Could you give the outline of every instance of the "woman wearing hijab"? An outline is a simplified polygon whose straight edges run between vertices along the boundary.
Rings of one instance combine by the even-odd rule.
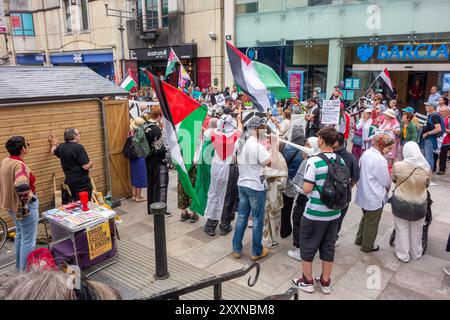
[[[296,191],[298,194],[296,200],[295,206],[293,210],[292,220],[293,226],[293,245],[294,249],[288,251],[288,256],[298,261],[301,261],[300,246],[299,242],[300,234],[300,223],[307,203],[309,199],[304,192],[303,188],[304,180],[303,180],[307,162],[307,159],[320,153],[321,151],[318,144],[318,137],[310,137],[305,144],[305,148],[302,148],[302,154],[303,160],[292,182]]]
[[[360,179],[357,186],[356,198],[355,203],[362,208],[363,214],[356,237],[355,244],[361,246],[361,251],[366,252],[378,251],[379,247],[374,245],[378,230],[379,223],[383,210],[383,208],[387,201],[387,196],[391,186],[391,180],[389,175],[387,159],[384,156],[392,150],[395,142],[388,134],[380,133],[375,136],[373,140],[373,146],[363,154],[360,160]]]
[[[395,246],[395,253],[398,259],[406,263],[412,260],[416,260],[421,257],[423,252],[422,239],[423,227],[427,210],[427,188],[429,187],[432,173],[429,165],[420,150],[419,145],[415,142],[411,141],[404,144],[403,151],[404,160],[395,163],[392,170],[392,180],[396,185],[391,199],[392,211],[394,219],[396,235]]]

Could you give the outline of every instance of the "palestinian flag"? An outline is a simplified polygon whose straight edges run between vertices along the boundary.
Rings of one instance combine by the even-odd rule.
[[[120,84],[120,87],[123,88],[129,92],[134,88],[136,87],[136,82],[135,82],[131,72],[130,68],[129,68],[124,78]]]
[[[380,82],[381,87],[384,89],[385,93],[385,95],[390,97],[394,97],[394,92],[393,85],[391,80],[390,75],[386,67],[379,75],[378,75],[376,79]]]
[[[177,62],[179,62],[179,60],[176,54],[173,49],[172,47],[171,50],[168,60],[168,63],[166,71],[166,75],[165,76],[167,77],[172,73],[175,68]]]
[[[265,112],[270,105],[270,100],[268,96],[270,92],[274,92],[276,100],[291,98],[291,95],[282,81],[272,68],[264,64],[251,60],[234,46],[227,41],[227,51],[230,64],[234,79],[237,84],[250,98],[257,109],[262,112]]]
[[[202,129],[202,125],[207,114],[207,107],[200,104],[191,98],[147,71],[142,70],[149,78],[157,96],[163,114],[165,135],[171,155],[181,183],[185,192],[195,203],[199,202],[189,178],[188,172],[192,166],[194,154],[197,146]]]

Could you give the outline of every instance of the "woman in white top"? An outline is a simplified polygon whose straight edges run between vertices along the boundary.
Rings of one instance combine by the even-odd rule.
[[[379,222],[380,221],[384,205],[387,201],[387,197],[391,184],[387,161],[384,155],[388,154],[392,149],[394,145],[394,141],[388,134],[380,133],[375,136],[373,140],[373,145],[369,150],[365,151],[360,160],[360,179],[357,185],[356,199],[355,204],[362,208],[363,213],[358,232],[356,237],[355,244],[361,246],[361,251],[366,252],[377,251],[379,247],[374,247],[374,243],[377,235]]]

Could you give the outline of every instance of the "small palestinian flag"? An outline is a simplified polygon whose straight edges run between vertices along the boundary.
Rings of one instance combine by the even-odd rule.
[[[202,126],[207,113],[207,107],[198,103],[198,102],[167,83],[159,79],[145,70],[143,71],[149,78],[156,94],[163,114],[164,122],[164,130],[169,150],[181,183],[185,192],[195,203],[199,204],[199,202],[189,178],[188,172],[192,166],[194,154],[198,143],[200,143],[200,135],[202,131]]]
[[[129,68],[126,75],[120,84],[120,87],[123,88],[129,92],[135,87],[136,87],[136,82],[135,82],[131,72],[130,68]]]
[[[168,60],[168,63],[165,76],[167,77],[174,71],[177,62],[180,62],[176,54],[173,49],[172,47],[171,50]]]
[[[268,94],[273,91],[277,100],[291,98],[291,95],[282,81],[272,68],[264,64],[251,60],[229,42],[226,42],[227,46],[227,51],[232,72],[235,81],[242,91],[248,95],[257,109],[262,112],[266,111],[268,107],[271,106]]]

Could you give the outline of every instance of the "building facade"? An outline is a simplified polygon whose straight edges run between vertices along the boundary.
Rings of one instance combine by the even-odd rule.
[[[270,65],[282,78],[292,92],[304,99],[309,98],[313,90],[318,90],[324,98],[330,96],[335,85],[340,85],[343,90],[345,100],[352,101],[362,95],[371,84],[377,74],[387,66],[389,70],[400,101],[404,105],[410,104],[411,96],[408,92],[417,80],[424,90],[423,100],[428,95],[431,86],[436,85],[441,92],[450,89],[450,62],[449,58],[450,30],[450,20],[448,16],[450,9],[450,0],[380,0],[376,1],[360,0],[235,0],[235,13],[236,45],[251,58]]]
[[[3,63],[7,64],[28,65],[43,65],[70,66],[83,65],[89,67],[101,75],[112,80],[122,77],[122,66],[129,57],[126,36],[119,17],[107,15],[107,11],[118,10],[129,13],[122,20],[123,27],[128,19],[132,16],[133,3],[128,0],[105,1],[101,0],[5,0],[9,23],[8,48],[8,59],[3,59]],[[3,48],[5,44],[3,39]]]
[[[201,88],[212,86],[223,87],[224,61],[224,4],[229,0],[136,0],[135,5],[138,19],[127,22],[127,37],[130,50],[130,57],[133,61],[129,63],[129,67],[134,71],[139,78],[140,86],[145,87],[149,86],[148,79],[137,71],[142,67],[159,76],[165,76],[167,60],[172,47],[189,75],[193,83]],[[172,85],[177,85],[177,75],[179,71],[179,65],[176,70],[167,78]]]

